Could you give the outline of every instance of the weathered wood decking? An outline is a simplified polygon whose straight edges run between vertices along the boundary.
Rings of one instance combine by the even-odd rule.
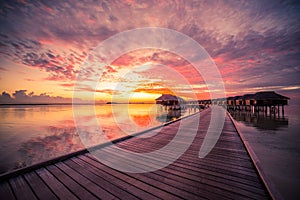
[[[107,166],[98,161],[91,153],[85,153],[71,157],[59,162],[49,165],[42,166],[39,168],[14,177],[7,178],[0,183],[0,199],[271,199],[257,172],[230,118],[227,116],[221,136],[214,148],[205,158],[199,159],[199,150],[205,136],[208,126],[210,118],[210,110],[208,109],[201,113],[201,121],[198,128],[196,137],[190,147],[180,158],[170,165],[162,169],[153,172],[143,173],[126,173],[118,171]],[[132,138],[117,143],[118,146],[136,152],[149,152],[162,147],[168,143],[174,136],[180,122],[175,122],[161,129],[159,133],[152,137],[146,138]],[[196,115],[185,119],[181,120],[187,132],[190,131],[189,124],[194,124]],[[116,154],[114,157],[102,157],[107,162],[127,162],[121,156]],[[167,162],[166,159],[155,158],[150,160],[148,164],[154,166],[159,162]],[[95,151],[111,152],[113,147],[107,146]],[[138,167],[139,160],[131,160],[132,167]],[[168,152],[168,155],[172,156],[172,152]]]

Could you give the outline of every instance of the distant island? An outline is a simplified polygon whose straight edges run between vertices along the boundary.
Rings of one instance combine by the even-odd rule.
[[[106,102],[106,104],[155,104],[155,102]]]
[[[120,104],[117,102],[108,102],[105,104]]]

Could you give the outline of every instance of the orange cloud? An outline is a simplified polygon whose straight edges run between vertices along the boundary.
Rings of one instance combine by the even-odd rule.
[[[142,92],[152,94],[173,94],[174,96],[175,92],[174,91],[168,88],[137,88],[139,89],[135,89],[134,92]]]

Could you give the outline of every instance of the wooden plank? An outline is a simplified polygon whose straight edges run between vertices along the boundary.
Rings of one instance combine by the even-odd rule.
[[[48,166],[47,169],[48,170],[62,182],[63,182],[66,187],[70,190],[80,199],[89,199],[91,200],[98,199],[89,192],[81,185],[76,182],[70,177],[63,172],[54,165],[50,165],[52,166]]]
[[[52,199],[50,200],[55,199],[53,200],[58,199],[55,195],[50,189],[41,179],[35,172],[32,172],[24,174],[24,178],[26,179],[28,183],[33,189],[35,193],[39,199]]]
[[[10,187],[9,183],[7,182],[1,182],[0,185],[0,199],[5,200],[5,199],[10,200],[12,200],[16,199],[11,188]]]
[[[212,186],[222,188],[231,192],[231,193],[227,195],[232,195],[234,198],[234,192],[238,195],[242,195],[247,196],[254,198],[258,198],[265,195],[265,194],[262,189],[258,188],[252,187],[251,186],[238,183],[236,181],[232,181],[228,179],[225,179],[221,176],[212,176],[206,173],[194,173],[196,174],[189,173],[185,173],[188,171],[181,170],[183,169],[179,170],[176,167],[172,169],[170,166],[167,167],[157,171],[163,173],[160,175],[168,174],[168,175],[172,174],[176,176],[181,180],[177,180],[177,181],[182,183],[185,179],[187,179],[195,181],[199,183],[198,181],[199,179],[204,180],[204,184],[205,183]],[[114,154],[115,158],[112,158],[112,162],[117,159],[118,160],[122,160],[124,163],[131,164],[138,167],[142,165],[145,165],[143,161],[145,160],[140,161],[139,159],[132,160],[128,160],[122,157],[117,154]],[[146,163],[148,164],[146,165],[151,165],[150,164],[155,166],[156,164],[153,159]],[[134,176],[138,176],[139,181],[140,180],[145,179],[145,177],[137,175]],[[238,190],[238,193],[235,192]],[[106,153],[110,153],[112,152],[108,152]],[[161,160],[158,162],[162,162]],[[151,185],[151,180],[150,183]]]
[[[205,179],[212,181],[217,181],[215,182],[226,184],[230,186],[233,186],[237,190],[241,189],[244,190],[263,195],[265,194],[263,188],[258,186],[257,182],[252,182],[248,180],[242,179],[238,179],[234,177],[230,176],[225,176],[221,173],[211,173],[205,170],[197,170],[196,168],[192,170],[193,169],[180,168],[176,166],[171,165],[167,167],[172,170],[168,170],[168,173],[172,173],[173,170],[174,174],[175,174],[179,175],[178,171],[179,172],[183,174],[187,174],[183,177],[187,177],[186,175],[190,176],[191,177],[193,176],[198,178]]]
[[[148,177],[143,174],[145,173],[141,174],[137,173],[138,174],[129,174],[129,176],[136,178],[136,179],[148,184],[148,185],[152,185],[160,190],[161,191],[154,193],[157,195],[159,195],[159,197],[172,197],[172,199],[176,198],[171,196],[175,195],[178,197],[184,197],[188,199],[201,199],[201,197],[200,196],[196,196],[191,192],[193,191],[187,192],[185,191],[172,186],[168,185],[163,182],[159,182],[154,179]],[[106,157],[106,161],[110,162],[114,162],[116,160],[113,158],[109,160],[108,161]],[[122,157],[117,157],[118,160],[122,160]],[[172,191],[172,194],[169,193],[169,191]],[[132,162],[134,162],[133,159]],[[128,163],[126,164],[131,164],[129,163]],[[132,165],[133,167],[135,166],[133,165]],[[203,196],[202,199],[204,198]]]
[[[135,186],[136,185],[134,181],[130,182],[128,182],[125,180],[121,179],[122,177],[123,176],[119,177],[118,174],[114,173],[108,172],[102,169],[102,167],[106,167],[101,165],[98,169],[94,164],[93,166],[93,162],[83,161],[84,157],[80,156],[80,160],[79,158],[74,158],[74,162],[78,163],[78,164],[94,174],[94,175],[102,177],[107,181],[127,192],[139,198],[144,197],[142,198],[149,199],[158,199],[157,197]],[[118,195],[122,195],[122,193],[117,193]]]
[[[170,168],[176,167],[177,170],[183,171],[187,170],[191,173],[201,173],[211,175],[213,178],[214,176],[218,177],[220,176],[231,181],[233,181],[244,184],[257,187],[259,182],[253,181],[254,180],[249,180],[242,178],[225,174],[224,174],[220,171],[213,171],[208,169],[204,169],[200,167],[192,167],[181,164],[177,162],[172,165],[169,165]]]
[[[137,196],[141,197],[145,197],[145,199],[152,198],[158,199],[159,196],[168,196],[173,199],[180,199],[180,198],[167,192],[163,191],[159,189],[154,185],[150,185],[145,183],[140,180],[134,178],[128,174],[123,173],[115,170],[113,170],[107,167],[101,163],[94,160],[89,157],[83,156],[77,157],[85,161],[99,169],[105,171],[110,174],[119,179],[114,181],[120,182],[118,181],[129,183],[131,186],[127,189],[131,191],[132,193],[136,191],[138,189],[143,192],[141,196],[141,194],[139,195],[140,192],[137,193]]]
[[[162,173],[165,175],[167,174],[168,178],[173,177],[174,180],[183,184],[190,185],[197,185],[203,193],[207,187],[211,194],[212,193],[218,193],[218,191],[220,195],[224,195],[225,194],[231,198],[233,198],[233,197],[232,193],[228,192],[225,190],[219,190],[219,188],[213,186],[213,187],[210,185],[204,184],[200,182],[200,183],[194,180],[192,180],[186,179],[180,176],[178,178],[178,175],[167,173]],[[130,164],[130,162],[124,161],[122,162],[128,162],[125,164]],[[239,196],[240,199],[242,199],[242,196]],[[210,197],[211,195],[208,195],[208,199]],[[144,181],[143,178],[142,181]],[[153,185],[155,184],[153,183],[152,183]],[[111,161],[113,161],[112,159]],[[135,176],[134,174],[133,176]],[[157,171],[156,172],[157,174]]]
[[[88,165],[84,165],[80,162],[81,160],[77,158],[73,158],[70,160],[65,162],[73,168],[78,171],[87,178],[95,183],[100,185],[101,187],[105,188],[111,193],[118,196],[119,198],[132,199],[138,199],[138,198],[125,190],[122,189],[118,187],[112,182],[110,182],[104,179],[102,175],[94,171],[92,167]]]
[[[252,171],[247,170],[243,170],[243,168],[228,168],[231,166],[225,166],[225,169],[223,164],[219,164],[217,159],[211,159],[216,161],[214,162],[210,162],[207,164],[206,160],[209,158],[202,159],[200,160],[200,159],[192,157],[185,158],[186,156],[186,154],[183,156],[175,162],[179,162],[185,165],[198,166],[200,161],[201,163],[202,166],[207,166],[208,168],[217,169],[214,171],[218,171],[223,170],[229,173],[230,173],[230,171],[234,172],[230,174],[234,174],[238,176],[241,174],[242,178],[247,178],[245,177],[251,176],[255,178],[257,175],[253,169],[253,167],[249,160],[249,166],[251,166],[252,167]],[[241,163],[236,160],[235,159],[233,163],[231,159],[229,163],[227,158],[227,162],[234,166],[234,163]],[[163,161],[162,159],[161,162],[164,162],[168,160],[167,156],[166,158],[165,156]],[[156,153],[157,157],[161,157],[161,156],[157,154]],[[105,149],[101,149],[103,150],[107,149],[106,147]],[[167,155],[167,153],[163,154],[166,155]],[[251,177],[248,178],[252,179]]]
[[[34,200],[37,199],[37,198],[33,192],[30,187],[27,183],[23,178],[22,176],[19,176],[9,180],[9,182],[13,190],[15,195],[18,200],[26,200],[30,199]]]
[[[235,122],[233,118],[228,111],[227,114],[230,119],[232,124],[235,128],[237,133],[241,139],[243,144],[249,155],[251,159],[258,174],[258,175],[262,182],[268,193],[272,199],[283,199],[281,195],[277,190],[274,184],[270,179],[268,175],[266,175],[266,174],[261,166],[261,165],[253,150],[244,136],[241,131],[239,131],[238,127]]]
[[[142,143],[137,144],[133,142],[125,142],[118,145],[121,148],[136,152],[148,152],[153,151],[162,147],[163,146],[157,145],[157,143],[156,142]],[[248,160],[250,161],[249,155],[246,154],[246,151],[244,154],[235,152],[228,148],[223,147],[222,150],[216,149],[215,148],[209,153],[215,155],[226,156],[232,159],[244,160]],[[198,155],[200,147],[199,145],[191,145],[187,151],[189,154],[190,155]],[[164,152],[171,153],[175,153],[172,151],[166,151]],[[178,145],[180,145],[179,142]]]
[[[206,192],[202,190],[200,191],[208,196],[213,196],[215,195],[210,193],[212,193],[212,190],[209,190],[209,193],[204,193]],[[86,155],[91,158],[93,157],[93,156],[89,154]],[[143,181],[145,181],[145,180],[141,178],[136,178]],[[187,184],[184,182],[180,181],[181,184]],[[157,183],[156,181],[155,185],[159,185],[158,181]],[[194,185],[200,185],[198,183],[194,183]],[[135,174],[131,175],[135,177],[136,175]],[[177,181],[178,183],[178,179],[174,179]],[[201,195],[202,194],[199,194],[199,198]],[[126,163],[129,164],[131,163]],[[124,162],[126,162],[125,160]]]
[[[211,199],[229,199],[231,198],[226,198],[224,197],[224,193],[220,194],[210,189],[209,190],[209,186],[201,184],[195,182],[192,184],[185,182],[179,182],[177,178],[173,178],[168,174],[164,173],[160,174],[156,172],[150,172],[152,173],[148,173],[142,174],[145,176],[154,179],[158,182],[162,182],[173,187],[180,189],[193,194],[196,195],[197,199],[201,199],[206,198]],[[181,197],[189,199],[188,196],[183,196]]]
[[[172,191],[172,194],[176,194],[177,195],[181,198],[192,199],[205,199],[209,197],[216,199],[220,198],[222,195],[219,196],[215,194],[210,190],[210,191],[201,190],[201,192],[199,192],[199,188],[197,183],[193,184],[192,186],[190,185],[186,185],[181,182],[178,182],[178,180],[172,181],[174,180],[167,178],[162,177],[164,176],[159,176],[164,179],[160,180],[158,179],[148,175],[152,173],[145,173],[141,174],[137,173],[138,174],[131,174],[131,176],[139,180],[149,184],[157,187],[166,191]],[[155,195],[157,195],[161,198],[165,198],[167,197],[172,198],[169,196],[171,195],[164,192],[165,193],[155,193]],[[189,188],[189,190],[185,190],[182,188]],[[92,155],[88,155],[89,158]],[[192,194],[187,194],[190,193]],[[172,199],[174,198],[173,196]]]
[[[116,199],[116,196],[115,196],[104,189],[100,187],[93,182],[88,179],[80,174],[80,173],[76,171],[69,166],[64,163],[60,163],[62,162],[56,164],[56,166],[62,170],[71,177],[78,182],[88,190],[96,196],[102,199]]]
[[[139,146],[137,147],[133,144],[129,144],[126,142],[125,144],[119,145],[120,148],[124,147],[126,147],[123,149],[131,150],[135,152],[139,152],[140,148],[143,152],[149,152],[153,149],[151,149],[151,145],[143,146]],[[186,153],[182,157],[183,159],[186,158],[186,161],[195,163],[194,162],[198,163],[200,161],[196,159],[195,161],[194,157],[195,155],[198,156],[199,147],[198,150],[191,153],[190,149],[186,151]],[[251,170],[256,176],[254,169],[253,171],[253,166],[250,161],[248,162],[235,162],[234,164],[237,164],[237,166],[243,166],[244,168],[248,168],[245,170]],[[174,152],[169,151],[165,151],[163,156],[170,155],[171,157],[174,156]],[[218,162],[220,162],[223,164],[230,164],[234,167],[233,163],[234,162],[228,162],[228,160],[225,160],[225,162],[222,160],[218,160]],[[217,159],[211,159],[206,157],[205,159],[201,159],[201,162],[205,160],[211,160],[215,161]],[[128,146],[130,147],[126,148]],[[212,153],[214,152],[213,150]]]
[[[78,197],[76,196],[71,192],[54,176],[47,170],[45,168],[41,168],[41,169],[36,170],[37,173],[42,179],[51,189],[59,199],[78,199]]]

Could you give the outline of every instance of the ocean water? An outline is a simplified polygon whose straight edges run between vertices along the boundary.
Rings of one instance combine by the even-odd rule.
[[[0,106],[0,174],[54,158],[69,153],[102,143],[160,125],[166,122],[177,118],[183,115],[189,115],[197,110],[187,109],[183,111],[173,110],[167,110],[167,108],[153,104],[109,104],[92,106],[90,105],[77,105],[73,107],[70,105],[28,105]],[[79,135],[77,129],[81,130]]]
[[[259,160],[264,172],[268,177],[284,199],[300,199],[300,120],[300,105],[289,105],[285,107],[285,115],[278,117],[266,117],[261,115],[257,116],[250,113],[240,112],[234,112],[232,115],[236,121],[240,130],[254,151]]]

